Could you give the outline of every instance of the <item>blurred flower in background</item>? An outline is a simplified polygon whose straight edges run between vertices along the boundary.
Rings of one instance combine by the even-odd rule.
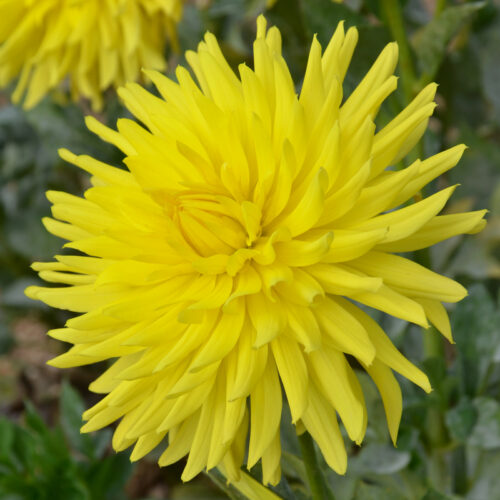
[[[337,421],[338,412],[350,439],[360,444],[366,432],[367,412],[361,385],[346,355],[356,359],[377,385],[384,404],[390,435],[395,444],[402,411],[402,395],[393,370],[430,392],[429,378],[398,351],[381,327],[354,302],[427,328],[430,322],[450,341],[450,324],[442,302],[457,302],[467,294],[461,285],[395,253],[416,251],[459,234],[479,232],[484,225],[484,210],[438,216],[456,187],[449,187],[422,199],[421,188],[456,165],[465,149],[462,144],[398,170],[387,169],[405,157],[421,139],[434,108],[435,84],[428,84],[403,111],[377,131],[373,120],[384,100],[396,89],[397,44],[389,43],[353,92],[343,101],[342,84],[357,42],[359,32],[340,23],[324,51],[314,37],[299,97],[281,52],[281,33],[260,17],[254,47],[254,71],[243,63],[235,76],[212,34],[185,56],[199,83],[181,66],[175,71],[178,83],[156,72],[147,72],[161,95],[160,99],[133,82],[118,91],[126,106],[147,129],[128,119],[119,119],[117,132],[89,117],[87,127],[125,153],[128,172],[62,149],[61,157],[91,174],[93,185],[82,198],[62,192],[48,192],[54,218],[43,219],[49,232],[70,241],[65,246],[87,255],[56,255],[56,261],[33,264],[43,280],[68,286],[27,288],[27,295],[54,307],[82,314],[48,334],[75,346],[50,362],[61,369],[118,358],[89,388],[106,396],[86,413],[84,431],[95,431],[121,418],[112,440],[115,450],[135,446],[130,458],[138,460],[168,438],[168,446],[158,460],[164,466],[189,456],[181,479],[189,480],[206,468],[221,467],[231,481],[239,481],[248,436],[247,468],[262,460],[263,483],[277,484],[281,476],[281,449],[282,383],[297,432],[309,431],[330,467],[342,475],[347,467],[347,453]]]
[[[142,67],[164,70],[166,66],[164,54],[168,38],[175,46],[176,42],[175,28],[182,14],[182,0],[4,0],[0,4],[0,86],[4,87],[18,77],[18,83],[11,97],[15,103],[24,99],[24,106],[31,109],[52,89],[56,87],[68,77],[72,99],[84,97],[90,100],[94,110],[98,110],[103,106],[102,92],[111,87],[118,87],[128,81],[137,81]]]

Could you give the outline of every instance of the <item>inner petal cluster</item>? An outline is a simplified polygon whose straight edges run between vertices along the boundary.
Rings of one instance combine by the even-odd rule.
[[[103,106],[102,93],[110,87],[118,87],[128,81],[139,80],[141,67],[161,70],[165,69],[164,51],[167,40],[176,43],[175,28],[181,17],[182,0],[3,0],[0,5],[0,86],[4,87],[17,77],[17,86],[12,96],[15,103],[24,99],[24,107],[30,108],[36,105],[48,91],[54,89],[69,76],[69,90],[73,99],[84,97],[90,100],[93,108],[97,110]]]

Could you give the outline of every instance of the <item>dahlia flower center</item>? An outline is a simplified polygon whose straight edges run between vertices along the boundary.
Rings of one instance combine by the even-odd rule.
[[[249,247],[258,236],[259,229],[252,231],[245,227],[245,223],[241,214],[242,210],[237,202],[223,196],[189,191],[178,193],[167,199],[167,214],[177,226],[186,240],[194,250],[204,257],[221,254],[230,255],[239,249]]]

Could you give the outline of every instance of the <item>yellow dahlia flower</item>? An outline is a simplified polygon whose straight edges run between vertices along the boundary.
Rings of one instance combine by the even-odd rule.
[[[158,464],[167,465],[189,455],[182,479],[188,480],[206,468],[221,466],[229,479],[237,482],[249,435],[247,468],[262,460],[263,482],[275,484],[280,479],[280,425],[283,387],[294,425],[311,433],[329,465],[340,474],[346,470],[347,456],[336,415],[353,441],[362,442],[368,419],[362,389],[346,355],[356,358],[377,385],[384,403],[391,437],[395,443],[402,410],[401,392],[393,370],[430,392],[428,377],[396,349],[379,325],[356,305],[360,303],[427,328],[431,322],[451,341],[450,325],[442,302],[457,302],[467,294],[461,285],[395,253],[417,250],[458,234],[478,231],[483,225],[484,211],[438,216],[456,186],[449,187],[418,201],[412,201],[424,185],[456,164],[464,151],[463,144],[399,170],[390,169],[418,142],[433,111],[436,85],[429,85],[385,127],[377,131],[373,120],[383,100],[396,88],[397,44],[389,43],[353,93],[343,101],[342,83],[358,37],[356,29],[339,25],[324,52],[314,38],[301,91],[298,96],[281,51],[280,32],[260,17],[254,49],[254,71],[242,63],[238,77],[228,66],[213,35],[208,33],[196,52],[186,53],[198,84],[184,67],[177,68],[177,83],[156,72],[148,72],[162,97],[156,97],[133,82],[119,91],[124,103],[143,125],[128,119],[119,120],[117,132],[88,117],[88,128],[123,151],[126,171],[62,149],[61,157],[92,174],[92,185],[83,198],[60,192],[48,192],[54,218],[43,221],[49,231],[69,241],[65,246],[87,255],[58,255],[55,262],[33,264],[44,280],[69,286],[30,287],[26,294],[51,306],[82,313],[49,335],[75,345],[50,363],[62,368],[116,359],[89,389],[107,396],[85,413],[83,431],[94,431],[120,419],[112,443],[117,451],[134,445],[131,458],[135,461],[160,444],[165,448]]]
[[[37,104],[49,90],[57,86],[68,76],[71,93],[74,99],[82,96],[91,100],[94,110],[102,107],[102,92],[112,86],[117,87],[128,81],[137,80],[141,67],[163,70],[166,65],[163,53],[167,37],[175,37],[175,25],[180,19],[182,7],[181,0],[0,0],[0,86],[5,86],[19,75],[17,87],[13,95],[13,100],[18,103],[26,92],[24,106],[30,108]]]

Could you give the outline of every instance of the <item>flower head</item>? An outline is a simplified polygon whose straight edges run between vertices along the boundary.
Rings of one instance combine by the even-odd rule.
[[[180,0],[2,0],[0,7],[0,86],[6,86],[10,81],[20,76],[12,99],[18,103],[26,92],[24,104],[27,109],[37,104],[44,95],[68,77],[72,96],[76,99],[81,96],[90,99],[95,110],[102,106],[102,92],[108,88],[122,85],[128,81],[136,81],[142,67],[164,70],[166,64],[163,53],[167,37],[174,37],[176,23],[180,20],[182,4]]]
[[[177,83],[156,72],[148,72],[162,97],[156,97],[133,82],[119,91],[124,103],[145,126],[128,119],[119,120],[116,132],[89,117],[88,128],[123,151],[128,171],[106,165],[92,158],[61,151],[61,157],[91,173],[93,185],[82,198],[59,192],[48,192],[54,218],[43,221],[50,232],[70,241],[65,245],[87,255],[57,256],[55,262],[33,264],[44,280],[69,286],[28,288],[27,294],[52,306],[83,314],[68,321],[65,328],[51,331],[50,336],[75,344],[68,352],[50,361],[53,366],[69,367],[118,358],[89,388],[106,396],[85,414],[84,431],[93,431],[120,419],[112,442],[117,451],[133,445],[132,459],[137,460],[162,442],[165,449],[158,462],[164,466],[189,455],[182,479],[188,480],[203,469],[221,465],[230,479],[237,480],[249,435],[247,467],[262,459],[263,481],[275,483],[280,479],[280,427],[283,387],[294,424],[312,434],[329,465],[339,473],[345,472],[347,457],[337,419],[338,413],[350,438],[359,444],[364,437],[367,419],[362,389],[346,355],[356,358],[377,385],[385,407],[390,435],[395,442],[402,409],[402,397],[394,370],[429,392],[429,379],[396,349],[379,325],[355,304],[362,304],[425,327],[431,323],[451,340],[450,326],[442,302],[457,302],[467,294],[462,286],[395,253],[420,249],[455,235],[477,231],[483,226],[484,211],[438,216],[455,187],[449,187],[423,199],[414,199],[424,185],[459,162],[465,146],[455,147],[399,170],[391,169],[419,140],[433,111],[434,83],[426,87],[405,110],[378,131],[373,120],[383,100],[396,88],[397,45],[389,43],[353,93],[343,100],[342,85],[357,39],[357,31],[339,25],[324,52],[314,38],[299,96],[281,53],[280,32],[260,17],[254,49],[255,70],[241,64],[238,77],[229,67],[211,33],[187,59],[199,83],[182,67],[177,68]]]

